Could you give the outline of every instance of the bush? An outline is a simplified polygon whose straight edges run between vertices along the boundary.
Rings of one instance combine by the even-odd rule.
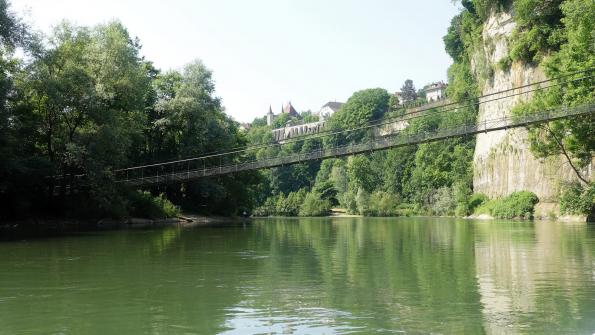
[[[254,209],[253,214],[255,216],[271,216],[275,215],[284,216],[297,216],[306,196],[306,192],[305,189],[301,189],[296,192],[291,192],[286,196],[282,193],[278,195],[269,197],[265,200],[264,204]]]
[[[328,179],[323,181],[317,182],[313,188],[312,192],[318,194],[321,199],[329,200],[334,206],[338,204],[337,196],[338,192],[332,180]]]
[[[344,206],[349,214],[359,214],[357,207],[356,196],[356,195],[353,191],[349,190],[343,194],[341,202],[341,205]]]
[[[578,183],[571,183],[573,184],[568,184],[563,187],[560,197],[560,210],[562,214],[574,214],[581,215],[579,214],[588,215],[595,212],[595,185],[594,183],[584,186]]]
[[[512,64],[512,60],[510,56],[508,55],[498,61],[497,65],[498,69],[504,72],[506,72],[511,69]]]
[[[467,198],[459,202],[455,210],[455,216],[460,217],[464,217],[476,212],[477,209],[485,203],[489,201],[486,195],[479,193],[478,194],[474,194]],[[489,214],[488,212],[484,214]]]
[[[518,191],[520,192],[515,192],[496,203],[493,209],[493,216],[497,218],[523,218],[528,219],[533,216],[534,206],[538,203],[539,199],[534,193],[526,191]]]
[[[306,195],[303,203],[300,208],[299,215],[302,216],[325,216],[329,214],[331,210],[332,205],[330,199],[323,199],[320,194],[315,192],[311,192]]]
[[[285,207],[281,210],[279,212],[284,215],[289,216],[297,216],[303,203],[306,196],[306,192],[305,189],[301,189],[296,192],[290,192],[285,200]]]
[[[364,215],[377,216],[399,216],[398,207],[399,202],[396,196],[392,194],[385,192],[379,191],[374,193],[370,196],[368,212]]]
[[[253,210],[252,215],[258,217],[262,217],[271,216],[276,214],[276,209],[277,197],[273,196],[268,198],[267,198],[262,205],[257,207]]]
[[[476,208],[474,214],[488,214],[496,218],[510,219],[515,218],[521,218],[528,219],[532,218],[534,210],[534,206],[538,203],[539,199],[534,193],[527,191],[518,191],[520,192],[515,192],[506,197],[501,199],[497,199],[485,202],[485,199],[483,199],[484,202]]]
[[[468,206],[470,213],[473,213],[475,210],[477,208],[488,201],[489,201],[488,197],[484,194],[480,193],[476,193],[471,196],[468,201]]]
[[[131,216],[144,218],[159,219],[173,217],[179,214],[179,209],[162,194],[158,196],[153,196],[149,191],[139,191],[131,193],[129,204],[129,212]]]
[[[490,200],[486,201],[477,207],[475,209],[472,213],[476,215],[486,214],[488,215],[492,215],[494,205],[500,200],[495,199],[497,200]]]
[[[397,212],[399,216],[412,216],[418,214],[416,208],[417,207],[413,204],[402,203],[397,206]]]
[[[432,196],[432,200],[430,204],[430,213],[436,215],[450,215],[454,214],[457,205],[455,197],[453,194],[453,189],[449,187],[443,187],[436,190],[436,191]]]
[[[468,216],[471,212],[469,208],[468,203],[464,202],[460,202],[462,203],[458,203],[455,209],[455,216],[458,217],[463,217]]]
[[[355,200],[357,211],[360,215],[365,215],[368,213],[370,200],[370,195],[364,189],[360,187],[357,192],[356,197],[355,195]]]

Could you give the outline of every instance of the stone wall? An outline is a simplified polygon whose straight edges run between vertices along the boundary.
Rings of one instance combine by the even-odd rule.
[[[274,138],[276,142],[282,142],[289,139],[297,137],[306,135],[310,135],[318,133],[324,128],[325,121],[316,122],[303,124],[274,129],[272,131]]]

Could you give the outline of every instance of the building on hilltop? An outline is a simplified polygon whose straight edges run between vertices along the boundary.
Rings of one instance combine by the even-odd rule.
[[[446,97],[446,90],[447,86],[448,85],[441,81],[440,82],[436,82],[429,84],[424,87],[424,90],[426,94],[426,100],[429,102],[433,102],[441,100],[444,100]]]
[[[299,114],[289,101],[288,103],[282,106],[281,113],[275,115],[270,106],[266,117],[267,125],[272,126],[278,118],[283,115],[287,115],[291,117],[286,124],[272,130],[275,141],[281,143],[291,138],[319,133],[324,127],[327,119],[334,113],[340,109],[343,103],[339,102],[329,102],[322,106],[320,110],[313,114],[319,117],[319,121],[310,122],[306,122],[301,114]]]
[[[426,101],[429,103],[439,101],[446,99],[446,88],[449,86],[445,83],[441,81],[440,82],[436,82],[425,85],[422,90],[425,95]],[[405,105],[405,99],[402,92],[398,91],[394,93],[394,95],[397,101],[397,106],[401,106]],[[418,90],[418,98],[420,92]]]
[[[322,121],[326,120],[333,114],[339,110],[344,104],[345,103],[338,102],[334,101],[336,102],[328,102],[324,105],[320,109],[317,114],[319,117],[320,121]]]
[[[284,105],[283,105],[281,109],[281,113],[277,115],[274,114],[271,106],[269,106],[269,110],[267,114],[266,115],[267,125],[271,127],[277,117],[282,114],[286,114],[290,116],[291,117],[300,117],[300,115],[292,105],[291,102],[289,102]]]
[[[296,110],[290,101],[282,106],[280,114],[274,114],[270,105],[268,112],[266,115],[267,126],[272,126],[277,118],[281,115],[285,114],[293,118],[301,119],[302,117]],[[319,121],[323,121],[327,120],[330,116],[340,109],[344,104],[343,102],[328,102],[321,107],[319,111],[313,114],[319,116]]]
[[[299,114],[292,105],[291,102],[289,102],[283,106],[282,111],[283,114],[287,114],[292,117],[298,117],[299,115]]]

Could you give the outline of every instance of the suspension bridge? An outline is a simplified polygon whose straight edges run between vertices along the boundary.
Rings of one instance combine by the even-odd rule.
[[[427,108],[417,108],[409,111],[400,116],[374,120],[362,126],[350,129],[328,130],[282,142],[264,143],[201,156],[131,167],[112,171],[116,183],[133,187],[149,186],[190,181],[201,178],[219,176],[248,171],[272,168],[313,161],[367,153],[394,148],[460,137],[469,137],[478,134],[540,124],[558,120],[592,116],[595,111],[595,102],[574,106],[560,106],[552,109],[512,116],[504,116],[478,122],[475,118],[451,127],[414,132],[407,129],[412,120],[478,106],[482,104],[524,95],[526,99],[533,92],[595,77],[591,74],[580,78],[555,82],[561,78],[592,71],[588,70],[521,86],[469,99],[472,103],[468,105],[461,103],[444,103],[437,109],[431,106]],[[285,146],[304,141],[327,138],[336,139],[342,136],[344,141],[327,141],[324,146],[320,146],[307,151],[297,153],[290,150],[280,150]],[[71,185],[84,185],[86,175],[76,175],[67,177],[66,189],[72,189]],[[345,141],[349,137],[360,137],[359,142]],[[588,117],[585,122],[593,123],[593,117]],[[53,177],[58,181],[64,177]],[[59,186],[53,190],[59,192]]]
[[[383,137],[369,138],[361,143],[353,143],[322,148],[303,153],[294,153],[278,156],[255,159],[250,156],[241,157],[234,153],[225,153],[155,164],[133,167],[116,171],[116,182],[132,186],[145,186],[188,181],[200,178],[218,176],[245,171],[265,169],[330,158],[334,158],[373,152],[393,148],[466,136],[512,128],[523,127],[546,122],[588,115],[595,112],[595,104],[586,104],[573,107],[560,107],[555,109],[513,117],[505,117],[488,120],[478,123],[474,121],[460,125],[428,132],[410,133],[404,131]],[[225,163],[223,156],[234,156],[234,161]],[[213,159],[220,159],[218,163],[212,164]],[[369,127],[373,130],[381,125]],[[308,139],[307,135],[302,140]]]

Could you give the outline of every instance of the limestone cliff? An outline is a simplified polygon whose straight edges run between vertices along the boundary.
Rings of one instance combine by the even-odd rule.
[[[542,202],[555,202],[561,182],[576,178],[570,166],[563,157],[553,157],[546,159],[538,159],[531,153],[527,139],[527,132],[524,127],[481,134],[477,136],[474,158],[474,191],[483,193],[492,198],[504,196],[518,190],[528,190],[534,192]],[[516,25],[511,14],[506,12],[493,12],[484,24],[481,47],[476,50],[471,63],[472,69],[478,80],[483,95],[517,87],[545,79],[544,73],[537,67],[515,62],[507,69],[500,69],[497,63],[508,55],[508,41]],[[515,97],[484,103],[479,106],[478,124],[487,120],[510,115],[512,107],[524,100],[530,98],[530,94],[526,93]],[[585,172],[589,176],[593,175],[591,164]],[[484,100],[492,100],[498,96],[490,96]]]

